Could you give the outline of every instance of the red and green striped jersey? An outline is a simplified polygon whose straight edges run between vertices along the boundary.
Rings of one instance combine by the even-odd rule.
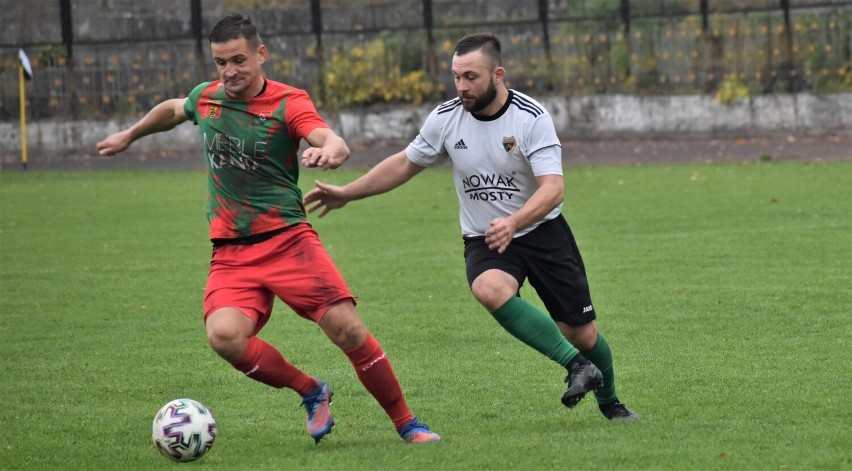
[[[229,98],[221,81],[201,83],[190,93],[184,107],[187,116],[199,127],[208,168],[208,215],[211,239],[235,239],[280,229],[306,220],[301,191],[298,186],[299,170],[298,152],[300,141],[315,129],[329,127],[320,116],[306,91],[267,79],[262,94],[247,100],[237,100]]]

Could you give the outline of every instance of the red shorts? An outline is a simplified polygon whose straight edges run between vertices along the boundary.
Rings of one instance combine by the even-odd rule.
[[[225,245],[214,248],[205,294],[204,305],[205,318],[214,311],[223,307],[234,307],[256,322],[255,334],[265,325],[271,313],[275,295],[301,316],[318,323],[324,314],[334,305],[347,298],[354,302],[354,297],[312,227],[306,224],[299,224],[267,240],[252,245]]]

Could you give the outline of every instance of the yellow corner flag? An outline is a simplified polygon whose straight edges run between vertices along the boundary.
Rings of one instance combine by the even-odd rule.
[[[25,80],[31,80],[33,76],[30,62],[28,57],[22,48],[19,51],[20,66],[19,71],[20,110],[21,124],[22,163],[26,171],[28,159],[27,157],[26,126],[26,113]]]

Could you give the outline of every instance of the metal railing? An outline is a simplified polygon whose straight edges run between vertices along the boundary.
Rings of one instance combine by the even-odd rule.
[[[268,76],[309,90],[321,105],[332,107],[380,103],[383,96],[392,96],[394,101],[438,100],[454,94],[450,65],[452,46],[459,37],[475,31],[494,31],[504,40],[504,59],[510,86],[532,94],[714,94],[729,86],[748,94],[811,92],[852,92],[852,0],[606,0],[546,1],[364,0],[358,1],[188,0],[172,3],[137,0],[86,1],[78,0],[38,0],[31,2],[0,0],[0,8],[19,23],[0,34],[0,121],[15,121],[18,115],[17,48],[26,48],[36,76],[27,86],[28,112],[31,118],[93,119],[119,115],[135,116],[167,97],[184,96],[199,82],[214,79],[206,37],[217,18],[236,9],[254,18],[272,55],[264,69]],[[354,87],[373,88],[360,102],[352,98],[362,91]],[[420,95],[406,94],[406,89],[420,88]]]

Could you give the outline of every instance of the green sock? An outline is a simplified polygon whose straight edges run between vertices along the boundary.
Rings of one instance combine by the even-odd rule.
[[[564,366],[580,352],[566,340],[553,320],[546,314],[531,304],[516,296],[510,299],[502,306],[492,313],[493,316],[503,328],[524,343],[550,358],[562,366]]]
[[[617,398],[615,384],[615,379],[611,349],[603,336],[599,332],[596,343],[592,350],[582,351],[582,355],[596,366],[603,373],[603,386],[594,392],[598,404],[608,404],[614,402]]]

